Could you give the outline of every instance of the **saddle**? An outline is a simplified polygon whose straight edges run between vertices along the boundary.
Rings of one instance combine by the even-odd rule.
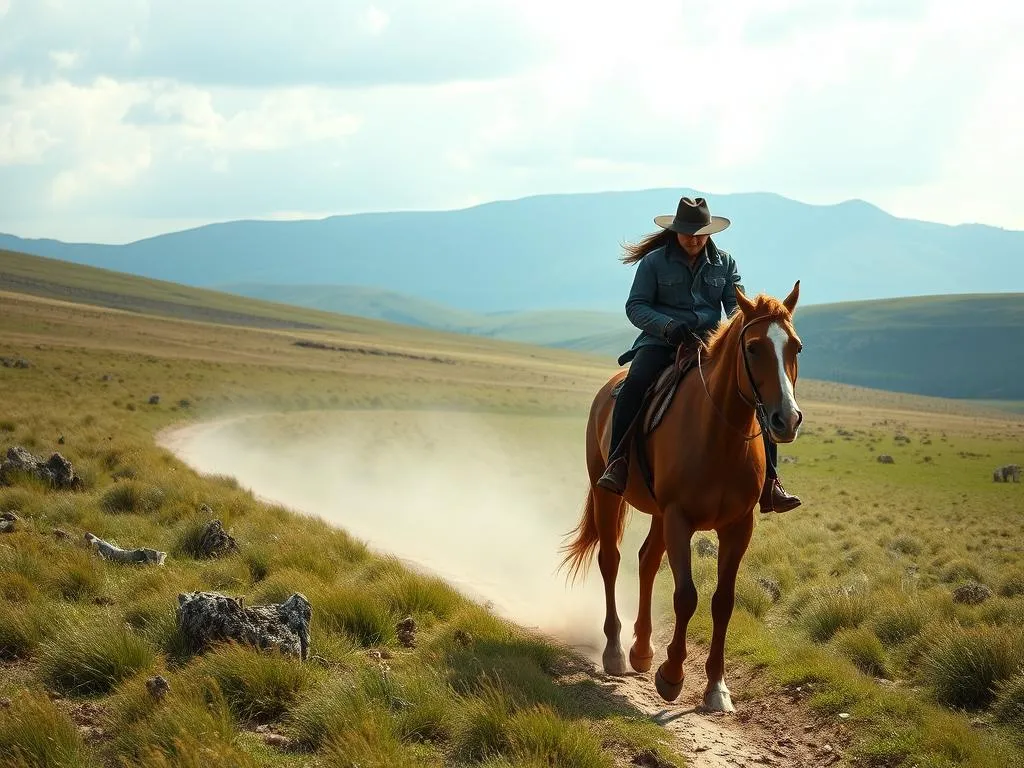
[[[680,384],[687,374],[696,366],[697,360],[698,341],[678,345],[674,362],[666,366],[644,394],[636,417],[627,429],[624,440],[632,440],[637,461],[649,493],[654,497],[653,482],[653,474],[645,444],[646,439],[657,429],[669,407]],[[611,394],[613,400],[617,398],[624,379],[613,387]]]

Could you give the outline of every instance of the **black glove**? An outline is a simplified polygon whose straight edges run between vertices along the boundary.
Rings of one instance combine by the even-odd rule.
[[[682,324],[673,321],[668,326],[665,337],[668,342],[674,346],[678,346],[685,341],[689,340],[692,334],[689,328]]]

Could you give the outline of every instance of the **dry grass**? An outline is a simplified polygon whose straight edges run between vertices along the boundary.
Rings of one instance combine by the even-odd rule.
[[[395,560],[380,558],[340,529],[259,500],[228,477],[200,477],[153,443],[154,432],[174,422],[239,411],[467,405],[479,409],[549,413],[577,413],[594,370],[543,350],[534,358],[476,341],[438,348],[459,361],[454,365],[407,358],[295,348],[292,334],[156,320],[57,303],[5,298],[0,320],[0,352],[31,360],[30,369],[0,369],[4,406],[0,451],[18,444],[44,457],[59,449],[87,479],[82,490],[64,493],[23,478],[0,490],[0,510],[17,510],[19,529],[0,538],[0,694],[15,700],[0,712],[0,762],[29,765],[241,766],[322,764],[449,765],[486,742],[488,759],[515,764],[611,765],[600,751],[601,735],[613,731],[628,753],[656,746],[665,757],[678,760],[655,725],[590,705],[572,706],[572,696],[557,682],[560,666],[576,662],[569,652],[501,620],[437,578],[414,573]],[[313,660],[304,663],[247,648],[223,646],[198,655],[185,646],[173,623],[177,594],[197,589],[244,595],[247,603],[276,602],[299,590],[313,603]],[[82,540],[87,531],[122,547],[147,546],[169,552],[164,567],[121,565],[101,560]],[[491,682],[509,696],[508,732],[493,743],[465,724],[465,713],[491,707]],[[239,543],[239,552],[215,559],[196,558],[195,534],[208,515],[207,506]],[[298,752],[265,745],[254,729],[263,724],[296,740]],[[407,648],[397,641],[395,624],[410,614],[419,626],[417,647]],[[153,674],[165,675],[172,689],[162,702],[151,700],[144,682]],[[97,708],[101,739],[72,713],[83,702]],[[377,341],[355,332],[335,339],[371,347]],[[397,334],[383,345],[396,350],[406,342]]]

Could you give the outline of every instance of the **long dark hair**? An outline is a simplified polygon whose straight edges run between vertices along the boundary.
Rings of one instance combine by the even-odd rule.
[[[621,259],[624,264],[631,265],[639,261],[650,252],[667,244],[677,237],[675,231],[664,229],[648,235],[636,243],[628,243],[623,246],[625,252]]]

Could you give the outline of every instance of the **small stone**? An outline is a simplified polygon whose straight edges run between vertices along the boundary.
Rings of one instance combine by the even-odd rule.
[[[410,616],[408,616],[396,624],[396,630],[400,643],[405,647],[415,647],[415,639],[416,627],[415,620]]]
[[[286,736],[275,733],[266,733],[263,740],[266,745],[276,747],[285,750],[291,749],[292,741]]]
[[[842,712],[844,713],[839,713],[838,717],[842,720],[846,720],[850,717],[849,713],[848,713]]]
[[[162,675],[156,675],[146,680],[146,686],[149,693],[156,701],[161,701],[170,690],[169,682]]]

